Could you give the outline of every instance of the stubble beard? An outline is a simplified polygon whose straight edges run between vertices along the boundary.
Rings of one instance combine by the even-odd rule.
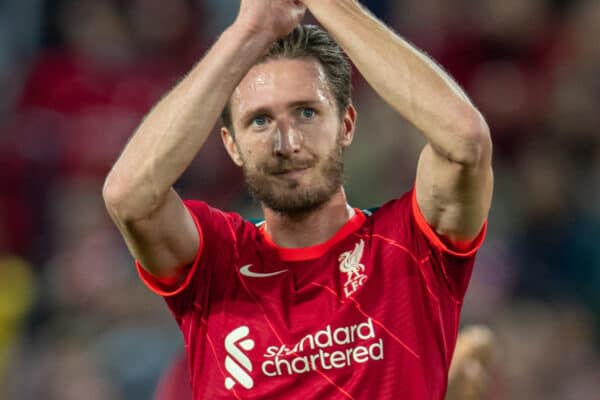
[[[310,165],[311,170],[317,166],[318,170],[310,185],[303,186],[295,179],[283,180],[272,175],[273,168],[260,168],[256,171],[250,171],[244,166],[243,170],[249,193],[264,206],[278,213],[291,217],[300,217],[318,209],[330,200],[343,183],[344,174],[343,153],[343,148],[339,140],[336,146],[329,154],[321,165]],[[280,164],[293,165],[293,160],[280,160]]]

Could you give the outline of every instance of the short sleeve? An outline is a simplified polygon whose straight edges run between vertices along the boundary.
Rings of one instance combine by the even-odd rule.
[[[216,271],[223,271],[231,262],[235,238],[230,215],[207,205],[206,203],[197,201],[184,201],[185,205],[193,219],[199,234],[200,242],[194,261],[189,265],[183,266],[175,276],[166,278],[158,278],[147,271],[136,261],[137,270],[141,280],[150,290],[164,298],[175,317],[177,321],[181,323],[182,317],[191,310],[206,308],[208,300],[208,293]]]
[[[478,236],[470,242],[461,246],[461,250],[453,249],[443,242],[439,236],[427,222],[420,209],[416,200],[416,195],[414,189],[411,192],[411,211],[412,218],[419,231],[426,239],[430,248],[430,256],[428,261],[431,267],[433,273],[442,274],[442,278],[455,301],[462,303],[467,290],[473,269],[476,255],[484,241],[487,229],[487,222],[485,222]]]
[[[182,266],[172,277],[157,277],[149,273],[136,259],[136,267],[140,278],[147,287],[156,294],[163,297],[170,297],[178,295],[186,289],[190,284],[193,277],[198,269],[199,261],[201,257],[204,244],[204,240],[202,228],[198,220],[198,216],[185,204],[195,224],[199,237],[199,244],[195,258],[191,265]]]
[[[381,230],[385,231],[385,235],[402,244],[409,249],[420,266],[429,286],[450,295],[457,302],[462,302],[471,276],[476,254],[484,240],[487,224],[484,225],[479,235],[470,243],[465,246],[463,251],[452,248],[446,244],[426,221],[416,201],[414,188],[399,199],[388,202],[376,212],[380,220],[379,225]]]
[[[487,221],[483,226],[481,231],[478,236],[469,243],[465,244],[463,249],[459,250],[450,248],[439,236],[427,222],[421,211],[417,202],[415,190],[412,190],[410,195],[411,201],[411,207],[412,215],[418,228],[431,244],[441,252],[456,257],[463,257],[468,258],[476,254],[484,240],[487,229]]]

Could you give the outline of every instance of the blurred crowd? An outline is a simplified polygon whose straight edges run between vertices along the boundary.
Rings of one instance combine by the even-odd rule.
[[[236,15],[238,2],[218,0],[6,0],[0,3],[0,332],[0,400],[151,399],[159,377],[182,347],[182,339],[164,304],[139,283],[131,259],[105,211],[101,197],[103,179],[136,126],[154,103],[188,71]],[[362,2],[401,34],[436,59],[464,88],[488,120],[494,140],[495,193],[487,240],[479,255],[463,314],[464,323],[485,323],[498,335],[497,364],[491,375],[493,389],[489,399],[574,400],[596,398],[600,390],[600,14],[600,0],[373,0]],[[357,74],[354,80],[354,101],[360,114],[357,140],[347,155],[347,192],[354,207],[373,207],[410,189],[422,140],[417,132],[383,103]],[[254,217],[260,212],[246,192],[241,174],[227,158],[217,134],[212,136],[176,187],[184,197],[203,199],[215,206]]]

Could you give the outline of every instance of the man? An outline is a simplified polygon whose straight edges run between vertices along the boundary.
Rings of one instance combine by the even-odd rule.
[[[456,340],[460,309],[477,250],[483,239],[492,190],[491,139],[483,118],[456,84],[428,58],[397,36],[353,0],[242,0],[238,17],[196,67],[151,112],[136,131],[105,182],[104,197],[108,209],[136,260],[141,277],[155,292],[164,296],[184,335],[194,398],[421,399],[444,399],[448,370]],[[348,206],[342,185],[342,151],[352,143],[357,113],[350,100],[350,68],[341,51],[326,33],[316,28],[298,26],[307,8],[327,30],[383,99],[417,127],[428,140],[419,160],[415,187],[402,198],[388,202],[375,212],[364,212]],[[262,205],[265,221],[257,227],[233,213],[221,212],[200,201],[183,202],[171,187],[199,150],[223,110],[221,137],[232,160],[243,169],[250,190]]]

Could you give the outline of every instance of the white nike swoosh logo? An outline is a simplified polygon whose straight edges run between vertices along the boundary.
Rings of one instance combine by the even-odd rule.
[[[247,277],[260,278],[272,277],[273,276],[279,275],[288,271],[287,269],[269,273],[258,273],[250,271],[250,267],[253,265],[251,263],[240,268],[240,273],[245,276]]]

